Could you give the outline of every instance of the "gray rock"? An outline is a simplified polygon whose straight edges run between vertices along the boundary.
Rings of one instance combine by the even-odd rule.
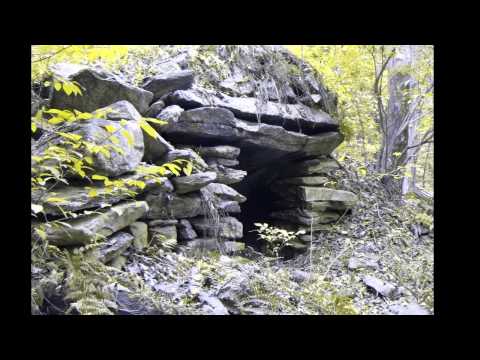
[[[188,141],[192,143],[200,141],[215,141],[232,144],[252,151],[252,158],[258,163],[268,163],[277,158],[294,153],[298,156],[315,156],[328,154],[340,144],[343,138],[340,133],[333,131],[310,136],[294,132],[288,131],[280,126],[254,123],[243,121],[235,118],[232,112],[226,109],[206,107],[185,111],[181,114],[177,121],[166,126],[162,130],[173,141]]]
[[[163,157],[167,153],[175,150],[174,146],[167,141],[160,135],[156,138],[153,138],[147,134],[144,133],[145,150],[144,159],[150,162],[155,162],[159,159]]]
[[[213,165],[208,168],[213,171],[217,174],[217,182],[228,185],[234,184],[242,181],[247,174],[247,172],[242,170],[233,169],[220,165]]]
[[[53,188],[50,192],[41,192],[37,190],[32,190],[32,201],[43,206],[45,213],[51,215],[62,215],[62,211],[77,211],[96,208],[106,204],[112,205],[117,203],[130,197],[130,195],[123,191],[119,192],[111,192],[104,185],[103,181],[95,181],[89,187],[70,185],[67,186],[63,184]],[[173,192],[173,187],[171,183],[168,179],[163,177],[158,179],[162,183],[159,183],[143,174],[137,172],[119,177],[115,180],[136,181],[143,181],[146,187],[142,189],[135,186],[126,185],[130,190],[134,191],[138,194],[149,191],[155,191],[156,193],[169,192]],[[66,200],[60,203],[51,203],[46,200],[51,197],[57,197]],[[96,196],[89,196],[89,193],[92,189],[96,191]],[[55,191],[55,195],[50,194]],[[147,164],[143,166],[149,167]]]
[[[389,307],[389,309],[393,314],[400,315],[430,315],[429,311],[419,305],[415,303],[410,303],[410,304],[402,306],[403,305],[393,305]]]
[[[257,114],[260,114],[260,121],[267,124],[282,126],[287,129],[297,131],[301,129],[304,132],[317,132],[338,130],[338,122],[332,118],[326,113],[319,109],[310,108],[302,104],[281,104],[269,101],[259,106],[258,100],[253,97],[230,97],[221,93],[221,98],[216,96],[210,92],[200,89],[191,89],[175,91],[169,98],[169,102],[188,109],[209,106],[215,106],[225,108],[233,112],[238,118],[254,122],[258,121]]]
[[[217,251],[222,248],[227,252],[232,253],[236,252],[243,251],[246,244],[233,241],[218,241],[213,238],[197,238],[190,241],[185,245],[187,249],[196,250]]]
[[[219,183],[211,183],[200,190],[202,192],[207,192],[216,196],[223,200],[235,201],[239,203],[242,203],[246,201],[246,197],[239,193],[235,190],[227,185]]]
[[[153,97],[153,93],[137,87],[127,84],[113,74],[100,70],[96,70],[82,66],[75,66],[71,64],[57,64],[58,66],[53,71],[71,81],[77,81],[81,86],[83,95],[68,95],[62,91],[54,91],[51,103],[51,108],[66,109],[64,108],[75,109],[84,112],[92,112],[97,109],[107,106],[121,100],[127,100],[141,113],[146,112]]]
[[[310,275],[308,272],[300,270],[294,270],[292,274],[291,275],[292,280],[298,283],[302,283],[305,281],[309,280],[311,276]]]
[[[304,225],[308,225],[312,224],[314,225],[331,223],[338,220],[341,215],[339,213],[330,211],[320,212],[315,212],[298,208],[293,209],[288,209],[277,211],[272,212],[270,215],[271,218],[276,219],[288,221],[297,224]]]
[[[229,214],[234,213],[240,213],[241,211],[240,205],[235,201],[230,201],[218,200],[214,203],[217,209]]]
[[[107,156],[102,153],[91,154],[85,149],[77,150],[85,155],[91,155],[93,162],[91,166],[96,174],[108,176],[118,176],[128,172],[134,171],[142,159],[144,154],[144,144],[142,131],[138,123],[134,121],[127,121],[126,125],[121,125],[118,121],[114,121],[101,119],[91,119],[87,121],[77,122],[66,125],[62,131],[66,133],[76,134],[82,136],[82,140],[98,145],[106,147],[109,153]],[[67,146],[63,137],[55,133],[53,134],[46,134],[38,140],[43,144],[35,149],[32,155],[37,155],[42,153],[48,145]],[[106,126],[112,126],[115,132],[123,128],[130,133],[133,138],[133,145],[130,145],[126,137],[120,134],[113,134],[106,130]],[[118,143],[113,142],[111,136],[113,135],[118,139]]]
[[[161,110],[165,108],[165,104],[164,101],[160,100],[157,101],[153,103],[145,114],[146,117],[150,117],[153,118],[160,114]]]
[[[109,265],[110,266],[114,267],[120,270],[126,265],[127,261],[127,257],[121,255],[116,257],[112,260],[111,261]]]
[[[207,159],[207,164],[210,166],[214,166],[219,165],[223,166],[234,167],[239,165],[239,161],[237,160],[228,159],[218,158],[213,158],[215,159],[209,158],[211,159]]]
[[[118,232],[107,239],[99,248],[94,250],[90,253],[95,257],[102,263],[106,263],[121,255],[125,250],[129,247],[133,240],[133,235],[123,232]]]
[[[157,163],[161,164],[174,161],[174,160],[181,159],[189,160],[193,163],[194,167],[201,171],[202,171],[208,168],[208,166],[205,162],[196,152],[191,149],[185,149],[179,150],[175,149],[175,150],[170,151],[162,157],[160,159]]]
[[[104,113],[106,118],[106,119],[114,121],[121,121],[122,119],[130,121],[137,121],[143,117],[141,115],[131,103],[125,100],[122,100],[96,110],[93,114],[95,116]]]
[[[93,214],[81,216],[64,221],[68,226],[60,224],[56,224],[56,226],[45,227],[47,239],[51,244],[60,246],[81,245],[89,244],[97,239],[106,237],[128,226],[144,215],[148,210],[148,206],[146,202],[142,201],[130,201],[110,207],[105,210],[100,210],[101,214]]]
[[[380,267],[379,266],[378,262],[373,260],[374,259],[364,259],[356,257],[352,257],[349,259],[348,266],[349,270],[353,270],[365,268],[377,269]]]
[[[184,219],[181,219],[177,227],[179,240],[188,241],[192,240],[198,237],[197,233],[196,233],[191,224],[188,220]]]
[[[160,226],[151,227],[150,226],[149,231],[151,235],[152,243],[162,243],[167,242],[176,244],[177,242],[177,230],[175,225],[167,225],[169,226],[164,226],[160,227]]]
[[[298,177],[316,175],[323,175],[328,174],[330,171],[339,169],[338,164],[334,160],[326,158],[319,158],[315,159],[302,161],[286,168],[282,173],[282,177]]]
[[[130,232],[134,237],[133,242],[134,247],[138,250],[142,250],[144,248],[148,245],[148,227],[146,223],[142,222],[135,222],[131,224],[129,228]]]
[[[180,116],[184,111],[185,110],[176,105],[172,105],[163,109],[156,117],[157,119],[162,120],[167,122],[169,124],[162,125],[156,124],[152,124],[152,125],[155,129],[161,133],[162,132],[170,127],[174,127],[177,121]]]
[[[174,218],[178,219],[195,217],[204,213],[204,210],[202,206],[202,201],[199,192],[194,192],[182,195],[174,194],[149,194],[146,196],[146,200],[150,207],[150,210],[147,215],[147,219],[170,219]]]
[[[179,223],[179,221],[175,219],[169,219],[165,220],[157,219],[159,220],[154,220],[149,222],[148,225],[151,227],[160,227],[164,226],[175,225]]]
[[[197,218],[189,219],[194,229],[200,234],[205,237],[213,237],[217,235],[223,239],[241,239],[243,236],[243,224],[233,217],[221,217],[218,223],[212,223],[211,219],[203,217],[201,218]]]
[[[206,147],[199,147],[198,152],[203,158],[219,158],[230,159],[235,160],[240,154],[240,148],[226,145],[218,145],[220,146]]]
[[[193,72],[189,70],[179,70],[181,71],[170,72],[161,74],[148,79],[143,85],[142,88],[153,93],[154,95],[154,99],[156,100],[169,93],[176,90],[188,89],[192,86],[194,78]]]
[[[384,297],[393,299],[396,295],[396,287],[393,285],[370,275],[365,275],[362,279],[366,286],[372,289],[378,294],[382,295]]]
[[[202,309],[214,315],[229,315],[229,313],[227,309],[219,299],[215,297],[210,295],[203,291],[199,291],[198,297],[200,301],[203,305]]]
[[[198,190],[211,183],[216,180],[217,176],[215,172],[201,172],[199,173],[193,174],[189,176],[175,177],[171,180],[174,186],[177,193],[179,194],[183,194],[194,191]]]
[[[358,201],[358,197],[354,194],[348,191],[326,188],[322,187],[300,186],[283,187],[283,186],[276,187],[272,185],[271,190],[281,195],[285,195],[285,198],[297,200],[303,202],[309,202],[324,201],[344,203],[345,207],[352,208]]]
[[[320,176],[307,176],[303,177],[296,177],[286,178],[279,180],[275,181],[275,184],[288,185],[298,185],[317,186],[321,186],[328,182],[329,180],[328,178]]]

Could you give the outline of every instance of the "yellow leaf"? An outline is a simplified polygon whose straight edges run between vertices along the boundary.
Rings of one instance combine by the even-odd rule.
[[[97,196],[97,191],[95,189],[91,189],[88,193],[89,198],[90,197],[94,197]]]
[[[37,129],[37,125],[33,122],[32,121],[31,126],[32,133],[35,133]]]
[[[62,87],[62,84],[60,82],[56,81],[55,80],[54,85],[55,90],[60,91]]]
[[[168,123],[167,121],[162,120],[154,118],[142,118],[145,120],[149,122],[154,123],[161,125],[164,125]]]
[[[48,202],[55,203],[59,202],[63,202],[67,201],[63,198],[51,197],[45,200]]]
[[[95,175],[92,176],[92,179],[95,180],[108,180],[108,177],[100,175],[95,174]]]
[[[42,240],[46,240],[47,236],[46,232],[42,230],[37,228],[36,230],[35,228],[35,231]]]
[[[111,143],[118,144],[119,144],[119,140],[116,136],[112,135],[109,139],[113,142]]]
[[[142,129],[150,136],[155,139],[159,138],[159,135],[154,128],[149,125],[144,119],[140,119],[140,122],[139,122]]]
[[[87,155],[84,159],[87,163],[91,165],[93,164],[93,160],[92,157],[88,156]]]
[[[191,175],[193,168],[192,163],[189,162],[185,168],[183,168],[183,172],[188,176]]]
[[[134,141],[132,134],[127,130],[123,129],[122,128],[121,133],[127,140],[129,145],[133,147]]]
[[[57,132],[57,134],[61,135],[61,136],[71,140],[76,141],[80,140],[82,137],[81,135],[69,133]]]
[[[49,118],[48,123],[51,124],[55,125],[63,122],[65,121],[65,120],[59,117],[54,117],[50,119]]]
[[[120,120],[120,125],[123,126],[127,125],[128,123],[128,121],[124,119]]]
[[[115,126],[111,125],[106,125],[104,126],[107,131],[111,133],[114,133],[116,130]]]
[[[64,84],[63,82],[63,86],[64,92],[68,95],[70,95],[72,92],[71,84],[67,82],[65,82]]]

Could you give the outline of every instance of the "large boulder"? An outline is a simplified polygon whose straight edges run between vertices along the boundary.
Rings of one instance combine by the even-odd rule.
[[[96,110],[93,114],[95,116],[101,114],[105,114],[105,118],[108,120],[117,121],[125,120],[134,121],[139,121],[142,117],[135,107],[129,102],[125,100],[122,100]]]
[[[116,121],[101,119],[90,119],[87,121],[79,121],[68,124],[61,130],[65,133],[80,135],[82,140],[97,146],[102,146],[105,152],[92,153],[83,147],[77,150],[85,155],[91,156],[93,162],[90,166],[96,174],[115,177],[134,170],[140,163],[144,154],[144,144],[142,131],[137,121],[128,121],[124,124]],[[41,137],[37,143],[38,145],[34,150],[32,155],[41,155],[48,145],[66,146],[66,139],[61,135],[54,133],[49,133]],[[127,136],[122,132],[129,132]]]
[[[172,141],[195,143],[216,142],[227,143],[249,151],[245,153],[245,157],[249,159],[257,167],[287,155],[294,154],[299,157],[323,155],[327,155],[341,143],[342,137],[337,131],[326,132],[311,136],[289,131],[280,126],[247,122],[235,118],[232,112],[226,109],[211,107],[204,107],[186,111],[181,114],[177,121],[158,130],[164,133]]]
[[[41,226],[46,233],[46,240],[52,244],[61,246],[80,245],[88,244],[96,240],[102,239],[128,226],[147,213],[148,209],[148,204],[143,201],[128,201],[99,211],[100,213],[90,214],[63,221],[68,225],[59,223],[51,224],[47,227],[46,225],[34,225],[34,228]]]
[[[44,212],[49,215],[62,215],[64,211],[78,211],[100,207],[106,204],[112,205],[126,199],[131,195],[124,191],[113,190],[104,186],[104,182],[100,181],[96,181],[87,187],[85,186],[67,185],[60,185],[45,193],[36,190],[32,190],[32,202],[43,206]],[[135,172],[136,173],[120,176],[114,180],[124,180],[128,189],[139,194],[155,189],[156,192],[169,192],[173,191],[173,187],[170,181],[166,178],[153,179],[141,173]],[[146,187],[142,188],[132,185],[128,185],[128,181],[142,181]],[[47,200],[52,197],[63,199],[65,201],[52,203]],[[92,191],[96,192],[94,196],[90,195]],[[51,195],[53,191],[56,195]]]
[[[180,194],[184,194],[190,192],[198,190],[215,181],[217,177],[216,172],[198,172],[200,173],[193,174],[189,176],[175,177],[171,180],[175,188],[176,193]]]
[[[268,101],[262,104],[255,97],[232,97],[222,94],[220,98],[210,92],[196,88],[198,89],[182,90],[175,91],[168,99],[169,103],[178,105],[186,109],[210,106],[225,108],[233,112],[238,118],[254,122],[260,122],[268,124],[282,126],[286,129],[294,131],[299,131],[312,134],[325,131],[334,131],[338,129],[338,122],[325,112],[321,110],[308,107],[302,104],[284,104]]]
[[[54,73],[67,79],[79,83],[83,91],[83,95],[68,95],[63,91],[54,91],[51,102],[51,108],[67,109],[76,109],[83,112],[92,112],[97,109],[102,107],[107,106],[120,100],[128,100],[141,114],[146,112],[153,98],[153,93],[149,91],[127,84],[118,77],[103,70],[94,69],[83,66],[75,66],[71,64],[59,64],[54,69]]]
[[[205,217],[198,218],[190,219],[190,221],[195,230],[204,237],[213,237],[217,236],[222,239],[241,239],[243,236],[243,224],[233,217],[221,217],[217,224],[210,219]]]
[[[176,90],[187,89],[191,87],[194,79],[194,75],[192,71],[188,70],[179,70],[181,71],[170,72],[164,73],[150,78],[143,84],[142,88],[154,94],[154,99],[157,100],[171,92]]]

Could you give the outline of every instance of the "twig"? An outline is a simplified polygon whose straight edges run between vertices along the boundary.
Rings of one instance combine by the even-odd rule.
[[[51,58],[55,56],[61,52],[73,46],[74,45],[69,45],[59,50],[54,53],[39,59],[32,61],[32,63],[34,63],[46,60]]]

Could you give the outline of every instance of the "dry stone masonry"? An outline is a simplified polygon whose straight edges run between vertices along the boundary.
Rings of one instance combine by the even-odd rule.
[[[55,92],[50,104],[51,108],[74,109],[86,112],[98,111],[108,107],[117,110],[105,118],[78,122],[63,131],[80,134],[93,143],[103,143],[107,124],[117,129],[121,120],[126,120],[133,137],[133,147],[119,136],[121,152],[113,152],[109,158],[97,153],[92,165],[96,173],[119,179],[145,180],[146,186],[135,199],[106,193],[101,184],[83,184],[78,181],[69,185],[60,185],[51,191],[68,200],[62,210],[71,211],[92,210],[90,214],[66,220],[66,226],[48,228],[47,239],[60,246],[81,246],[100,241],[102,245],[94,251],[101,261],[120,266],[124,261],[122,254],[129,247],[139,251],[156,242],[167,242],[181,248],[215,250],[238,252],[245,248],[246,234],[251,232],[255,221],[265,221],[287,229],[306,229],[316,231],[321,225],[334,222],[355,206],[358,197],[350,192],[328,187],[331,172],[337,169],[337,163],[327,156],[344,140],[333,114],[334,101],[312,70],[281,47],[259,47],[258,55],[247,56],[231,64],[224,47],[219,46],[216,50],[230,68],[230,75],[207,86],[202,80],[204,75],[189,69],[189,57],[173,59],[160,66],[156,75],[146,79],[140,87],[128,83],[120,77],[101,69],[67,64],[56,66],[58,74],[79,83],[83,90],[83,96],[68,96],[62,92]],[[177,159],[184,159],[193,162],[193,173],[188,176],[167,176],[159,183],[146,180],[137,168],[160,165]],[[288,66],[306,69],[303,77],[288,73],[278,83],[279,75],[271,76],[263,82],[252,79],[250,71],[260,71],[262,58],[273,54]],[[143,116],[168,121],[166,125],[151,124],[162,136],[154,140],[141,130],[138,121]],[[45,201],[51,194],[33,194],[35,201],[44,206],[49,216],[61,216],[59,208]],[[61,138],[45,134],[36,143],[33,152],[40,152],[49,144],[61,142]],[[305,249],[311,236],[303,236],[295,248]],[[88,196],[85,186],[96,187],[98,196],[94,198]]]

